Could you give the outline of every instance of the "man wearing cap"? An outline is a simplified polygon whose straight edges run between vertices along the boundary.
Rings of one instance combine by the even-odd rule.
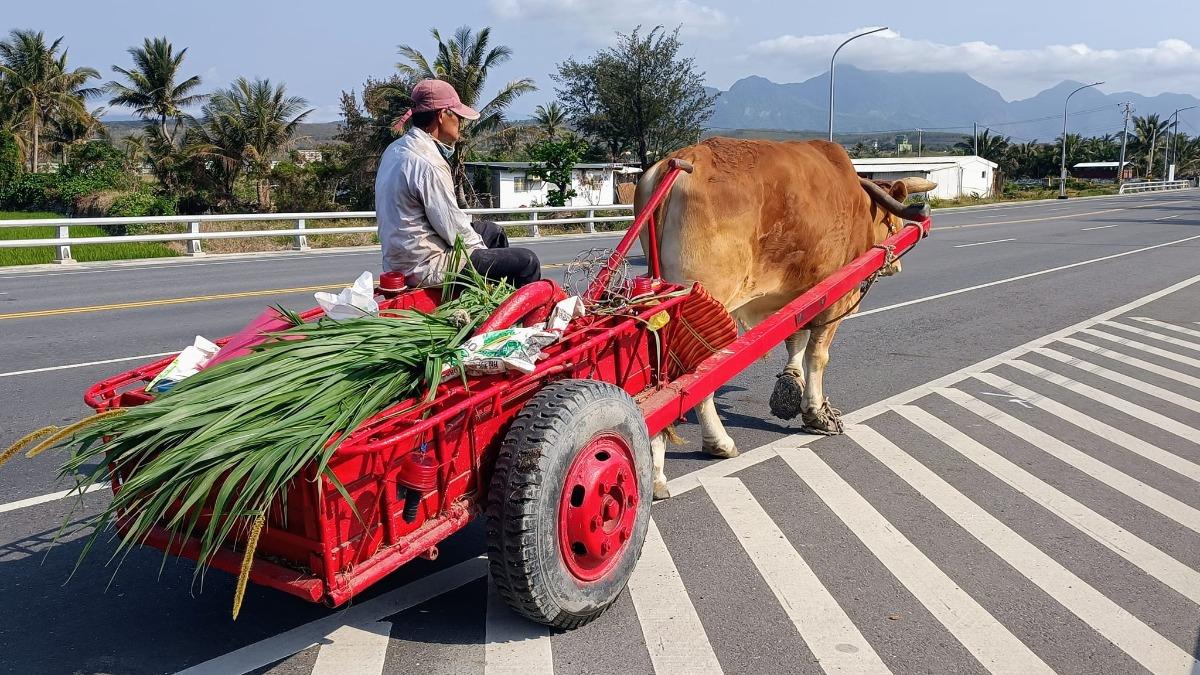
[[[489,278],[506,280],[518,287],[540,279],[540,261],[529,249],[510,248],[504,230],[493,222],[475,222],[458,207],[448,159],[453,155],[462,120],[477,120],[481,114],[462,103],[452,85],[442,80],[423,80],[412,90],[412,106],[399,123],[401,127],[411,115],[412,127],[384,151],[378,169],[375,188],[378,231],[382,247],[384,271],[403,274],[408,286],[430,286],[441,282],[450,263],[449,255],[457,238],[461,238],[468,252],[472,266]]]

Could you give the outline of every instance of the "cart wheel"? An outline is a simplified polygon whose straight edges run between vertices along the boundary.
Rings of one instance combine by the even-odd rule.
[[[494,469],[487,505],[487,538],[491,573],[500,594],[515,612],[535,621],[559,628],[576,628],[596,618],[615,601],[632,574],[647,532],[652,498],[652,466],[650,442],[641,410],[626,392],[610,384],[589,380],[565,380],[546,385],[523,407],[506,436]]]

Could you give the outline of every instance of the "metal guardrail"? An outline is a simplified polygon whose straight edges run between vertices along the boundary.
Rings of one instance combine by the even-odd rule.
[[[292,236],[294,250],[310,250],[307,237],[311,235],[376,233],[376,226],[334,227],[308,227],[309,221],[332,220],[375,219],[375,211],[336,212],[127,217],[2,220],[0,227],[33,226],[57,228],[57,236],[52,238],[17,240],[0,240],[0,248],[19,248],[45,246],[55,246],[54,263],[73,263],[70,245],[180,241],[186,242],[186,254],[192,256],[203,255],[201,240],[209,239],[250,238]],[[531,207],[514,209],[496,208],[465,209],[466,213],[475,216],[510,214],[528,215],[528,219],[495,221],[498,225],[511,227],[526,226],[530,237],[541,237],[540,226],[548,225],[585,224],[587,232],[594,233],[596,223],[632,222],[632,204],[579,207]],[[187,226],[187,231],[174,233],[96,237],[72,237],[69,229],[74,226],[127,226],[136,224],[178,224]],[[289,229],[231,231],[205,231],[202,226],[206,224],[228,222],[270,222],[274,221],[294,221],[296,227]],[[539,218],[543,214],[569,213],[586,212],[586,217],[558,218]],[[627,216],[595,216],[597,211],[629,212]]]
[[[1177,180],[1175,181],[1147,181],[1132,183],[1123,183],[1119,190],[1119,194],[1123,195],[1133,193],[1185,189],[1193,187],[1191,180]]]

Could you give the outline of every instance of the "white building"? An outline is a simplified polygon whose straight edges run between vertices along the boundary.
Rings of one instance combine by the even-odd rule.
[[[896,180],[907,177],[920,177],[937,183],[938,187],[927,194],[940,199],[952,199],[964,196],[992,197],[998,164],[978,156],[948,156],[943,157],[910,157],[868,158],[852,160],[857,173],[862,177],[875,180]]]
[[[543,180],[533,178],[528,173],[532,164],[528,162],[468,162],[467,166],[473,177],[481,171],[486,172],[493,206],[500,208],[516,208],[547,204],[547,195],[554,186]],[[576,164],[572,174],[572,187],[577,194],[565,204],[571,206],[595,206],[615,204],[614,173],[626,173],[637,172],[641,170],[618,164],[598,163]]]

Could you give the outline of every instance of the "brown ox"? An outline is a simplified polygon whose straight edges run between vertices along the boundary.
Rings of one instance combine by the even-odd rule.
[[[680,175],[657,216],[663,277],[674,282],[699,282],[746,328],[752,327],[887,237],[904,219],[917,220],[929,213],[923,206],[902,206],[909,191],[927,191],[935,185],[922,179],[876,183],[860,179],[842,146],[824,141],[778,142],[713,138],[673,153],[693,165],[694,173]],[[851,311],[859,297],[857,290],[818,315],[808,329],[800,330],[785,341],[789,359],[771,398],[772,413],[787,420],[800,414],[806,431],[827,434],[842,432],[840,417],[825,398],[822,381],[831,343],[842,316]],[[734,457],[739,451],[719,420],[711,396],[697,408],[705,452],[718,457]],[[638,184],[634,210],[640,212],[666,168],[665,160],[650,168]],[[663,467],[665,445],[662,433],[653,440],[656,498],[669,497]]]

